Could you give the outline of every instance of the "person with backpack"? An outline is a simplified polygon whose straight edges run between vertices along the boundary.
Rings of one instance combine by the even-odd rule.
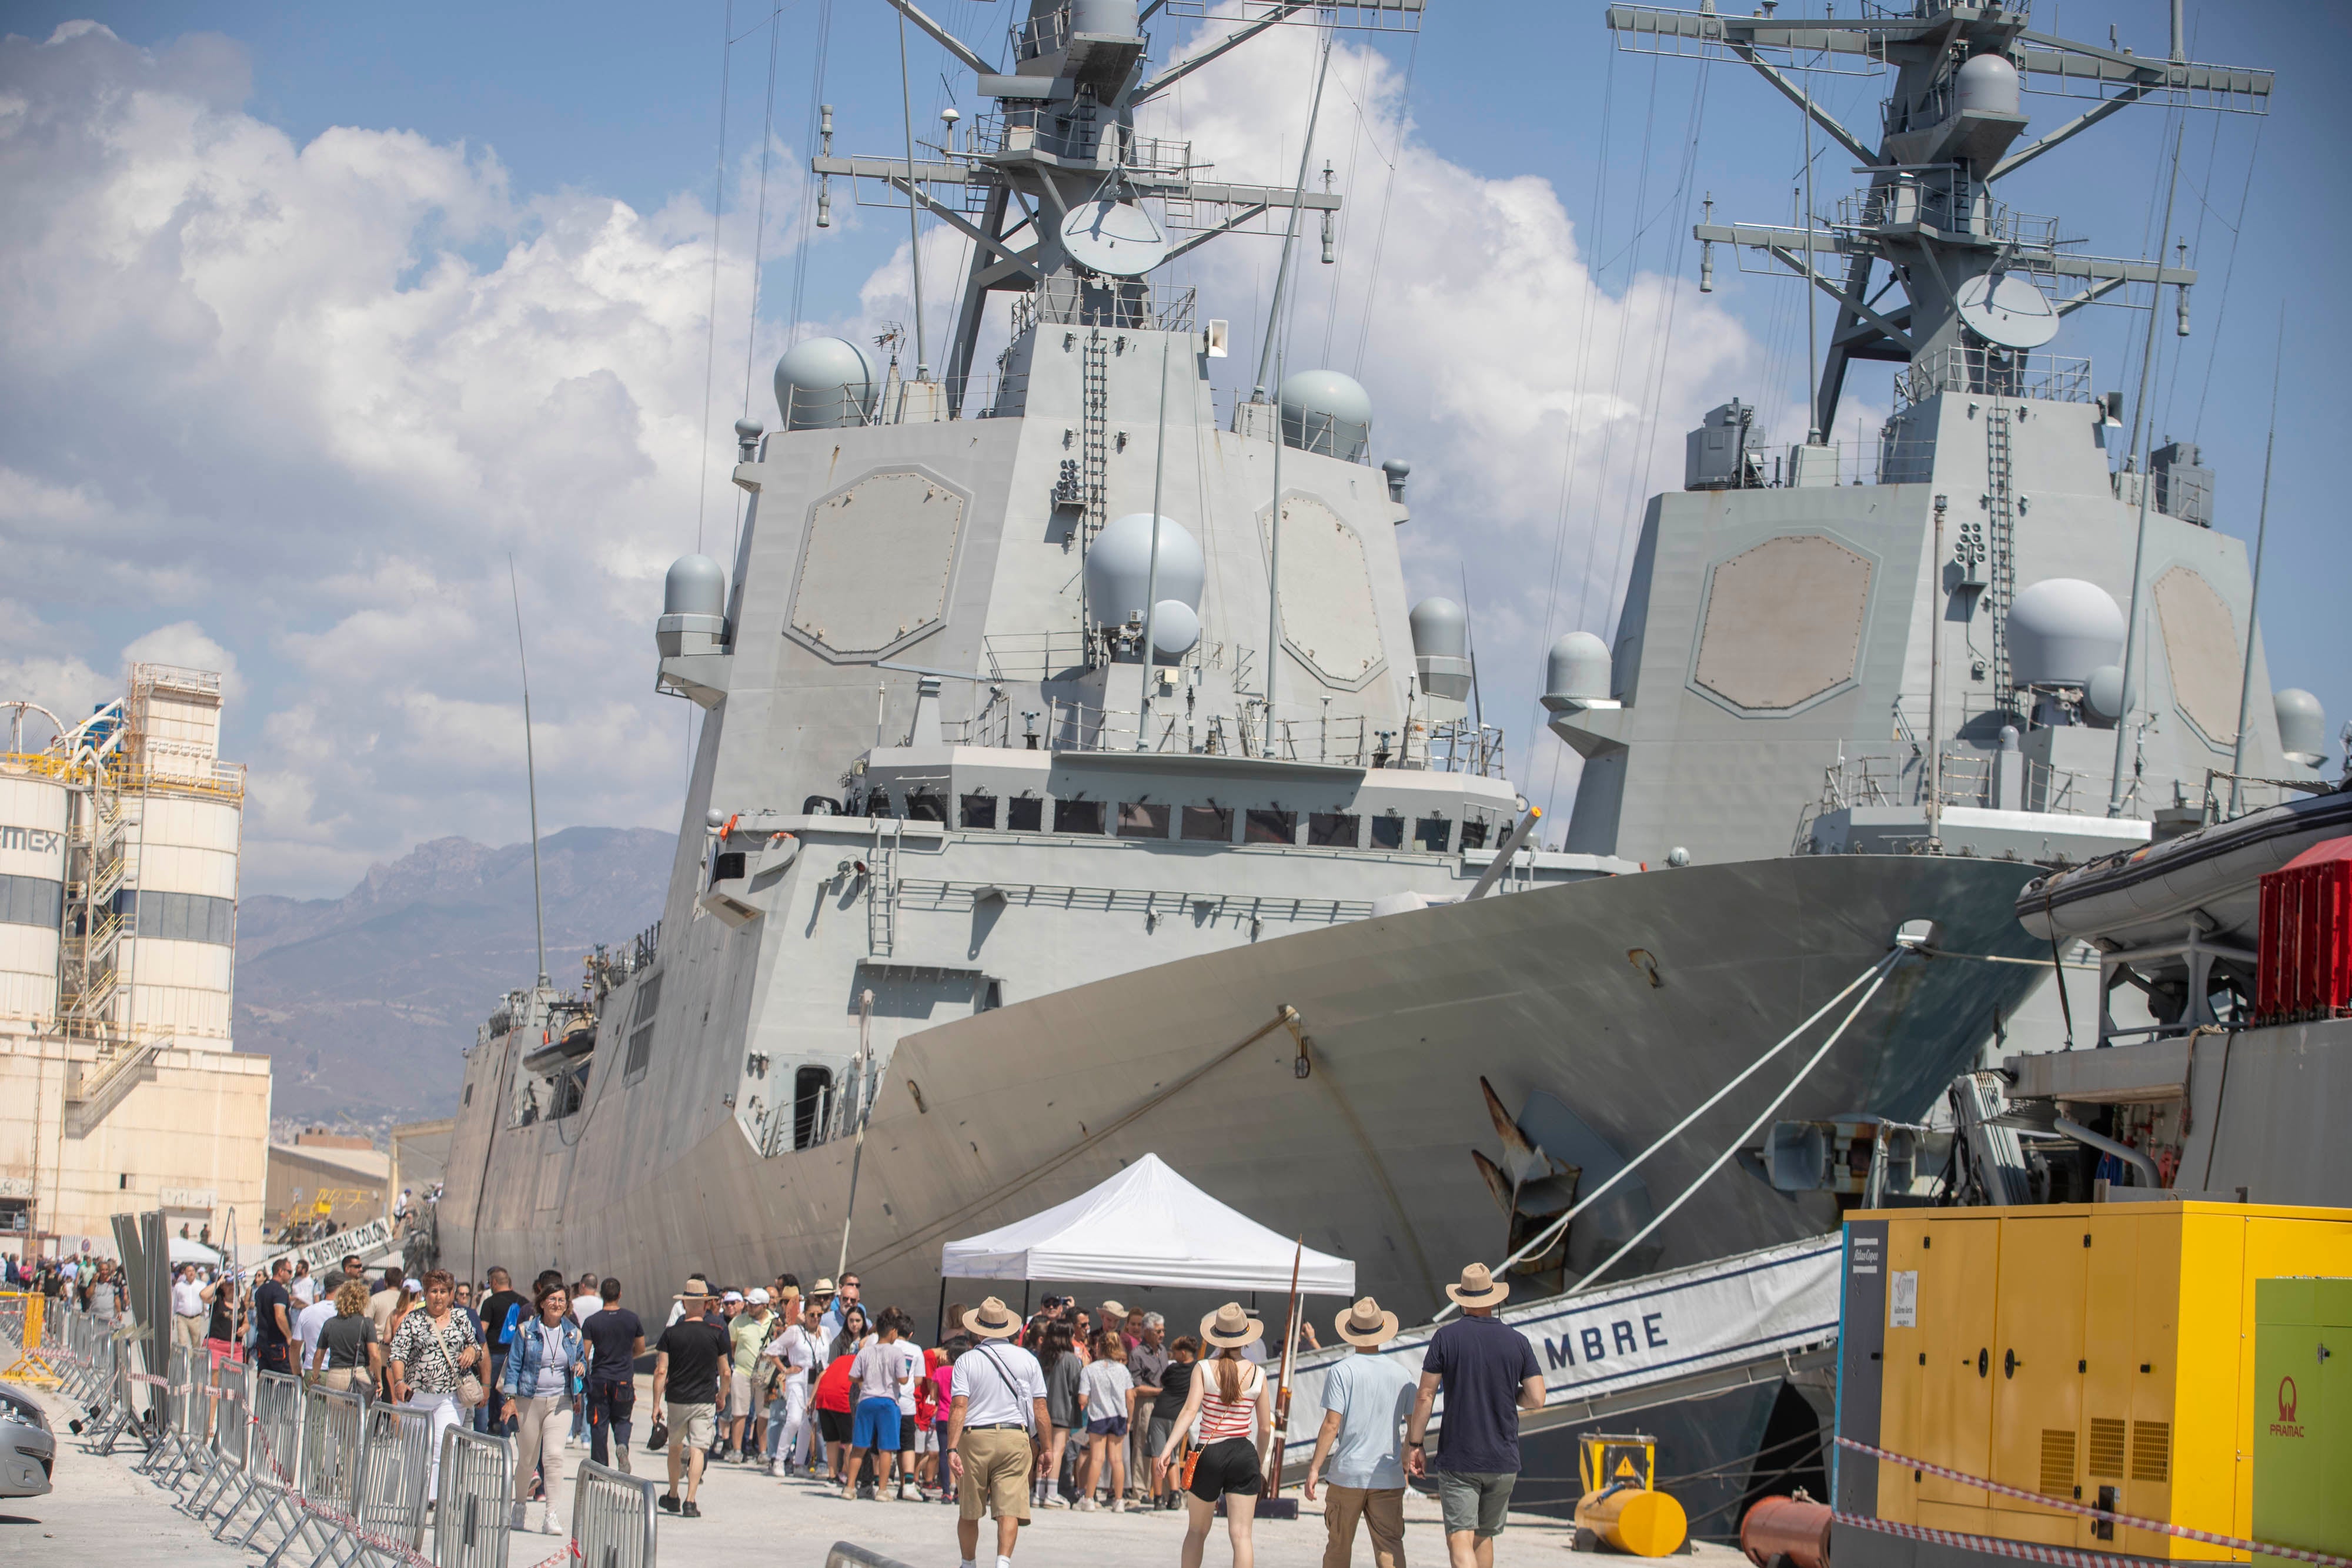
[[[509,1273],[504,1267],[493,1267],[486,1277],[491,1291],[482,1301],[478,1313],[488,1351],[489,1387],[498,1385],[515,1328],[532,1312],[528,1298],[512,1289]],[[495,1402],[488,1400],[472,1414],[475,1429],[487,1435],[498,1432],[500,1425],[494,1413]]]

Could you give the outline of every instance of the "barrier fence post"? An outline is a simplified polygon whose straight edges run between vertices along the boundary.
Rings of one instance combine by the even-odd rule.
[[[578,1465],[572,1522],[573,1546],[584,1568],[653,1568],[656,1562],[658,1484],[650,1479],[639,1479],[588,1460]]]
[[[363,1466],[362,1436],[365,1408],[360,1396],[314,1386],[304,1391],[299,1477],[293,1519],[265,1566],[273,1568],[297,1542],[318,1546],[314,1563],[327,1557],[351,1532]]]
[[[504,1437],[487,1437],[453,1425],[443,1432],[438,1468],[438,1500],[434,1509],[432,1554],[436,1568],[507,1568],[510,1544],[514,1461],[511,1439]]]
[[[290,1494],[296,1483],[302,1412],[299,1384],[288,1375],[256,1370],[252,1378],[248,1441],[244,1468],[244,1484],[236,1499],[223,1514],[214,1534],[222,1537],[249,1500],[264,1500],[264,1508],[238,1542],[242,1549],[282,1506],[290,1506]]]
[[[229,1495],[229,1489],[242,1480],[249,1431],[245,1363],[212,1358],[210,1373],[211,1444],[205,1471],[183,1506],[201,1522],[209,1520],[211,1510]]]

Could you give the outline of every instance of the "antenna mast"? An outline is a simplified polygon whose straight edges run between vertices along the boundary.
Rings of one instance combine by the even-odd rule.
[[[526,745],[527,790],[529,795],[537,947],[537,988],[543,991],[551,986],[545,954],[545,939],[539,825],[536,808],[535,768],[527,661],[520,607],[519,590],[512,556],[509,552],[509,579],[517,627],[519,665],[521,673]]]

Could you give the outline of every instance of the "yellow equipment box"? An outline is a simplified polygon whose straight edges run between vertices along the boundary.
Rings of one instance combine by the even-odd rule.
[[[2218,1533],[2252,1537],[2257,1279],[2352,1272],[2352,1210],[2157,1200],[2102,1204],[1858,1212],[1846,1219],[1838,1434],[1880,1448],[2039,1494]],[[2095,1521],[1841,1448],[1832,1488],[1839,1511],[1948,1531],[2171,1561],[2246,1561],[2228,1549]]]

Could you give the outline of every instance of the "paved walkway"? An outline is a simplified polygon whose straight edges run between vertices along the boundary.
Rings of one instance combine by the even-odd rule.
[[[849,1541],[914,1568],[949,1568],[957,1562],[954,1509],[935,1502],[842,1502],[834,1489],[807,1481],[770,1479],[760,1468],[713,1465],[704,1479],[700,1520],[662,1517],[658,1554],[662,1564],[694,1565],[740,1559],[817,1568],[835,1542]],[[35,1500],[0,1500],[0,1563],[64,1563],[110,1559],[133,1541],[139,1563],[247,1565],[261,1556],[211,1540],[203,1527],[172,1506],[172,1494],[131,1471],[140,1449],[127,1441],[109,1458],[90,1454],[66,1426],[77,1412],[63,1398],[43,1395],[60,1438],[52,1493]],[[1024,1568],[1173,1568],[1183,1535],[1181,1512],[1087,1513],[1042,1509],[1022,1538],[1015,1560]],[[1563,1520],[1514,1512],[1495,1556],[1499,1568],[1528,1563],[1607,1568],[1608,1559],[1572,1554],[1573,1529]],[[1325,1532],[1318,1505],[1304,1505],[1297,1521],[1260,1521],[1254,1531],[1256,1562],[1265,1568],[1313,1568],[1322,1563]],[[1408,1492],[1405,1551],[1409,1563],[1442,1568],[1446,1559],[1435,1500]],[[1728,1548],[1700,1543],[1684,1562],[1695,1568],[1744,1568],[1744,1559]],[[546,1536],[515,1537],[509,1560],[532,1564],[562,1543]],[[1222,1523],[1208,1542],[1203,1568],[1222,1568],[1231,1558]],[[639,1475],[664,1476],[663,1456],[636,1453],[632,1458]],[[583,1448],[565,1450],[566,1483],[586,1453]],[[1370,1563],[1370,1539],[1359,1533],[1353,1562]],[[993,1525],[983,1521],[983,1562],[992,1560]]]
[[[142,1563],[246,1564],[256,1559],[230,1544],[215,1542],[196,1521],[172,1507],[170,1494],[130,1469],[142,1450],[127,1441],[107,1458],[89,1452],[67,1424],[81,1413],[66,1399],[38,1390],[57,1433],[58,1448],[50,1494],[32,1499],[0,1499],[0,1563],[34,1564],[97,1563],[130,1559]]]

